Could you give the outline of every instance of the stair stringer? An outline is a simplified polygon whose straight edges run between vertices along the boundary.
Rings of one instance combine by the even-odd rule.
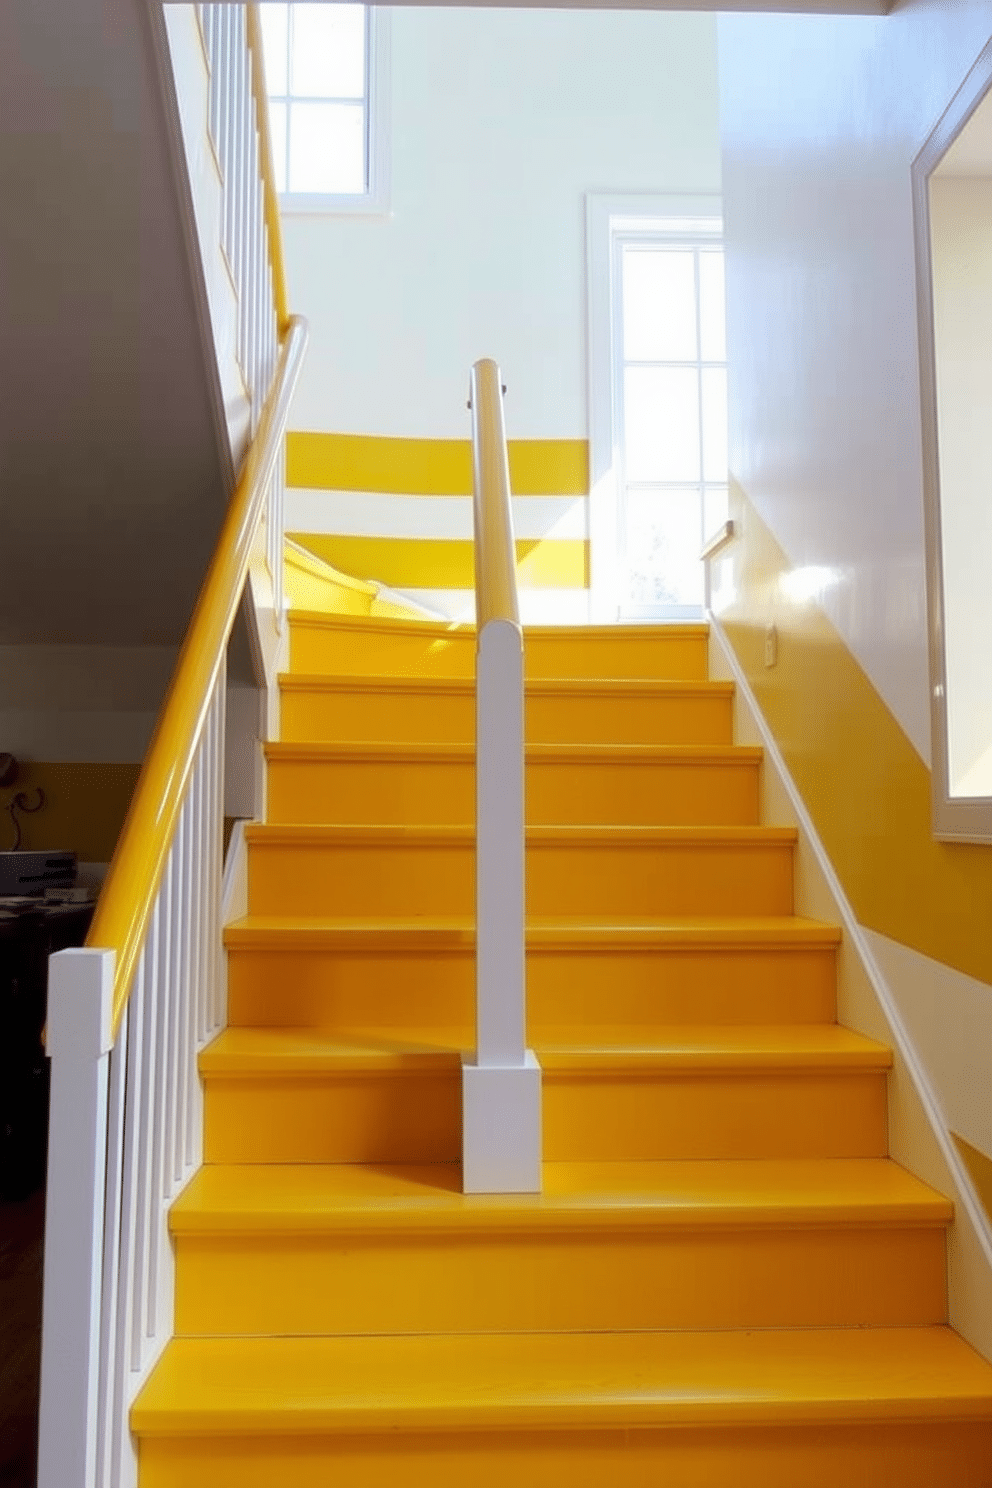
[[[759,745],[765,750],[759,815],[762,825],[794,827],[797,831],[794,890],[795,914],[842,925],[844,933],[837,955],[837,1020],[841,1025],[892,1046],[893,1064],[888,1083],[889,1152],[893,1159],[954,1200],[955,1218],[947,1232],[949,1322],[954,1329],[987,1358],[992,1359],[992,1228],[973,1182],[953,1140],[936,1091],[899,1010],[897,995],[881,970],[755,696],[718,617],[708,610],[710,678],[734,681],[734,741],[741,745]]]

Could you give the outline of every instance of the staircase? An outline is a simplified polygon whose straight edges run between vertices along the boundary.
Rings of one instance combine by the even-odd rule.
[[[460,1190],[460,1050],[473,1044],[473,632],[376,616],[293,615],[291,673],[282,684],[282,741],[268,747],[268,821],[249,828],[249,915],[228,929],[229,1027],[203,1053],[206,1163],[171,1210],[177,1265],[174,1337],[133,1408],[143,1488],[382,1488],[395,1484],[599,1488],[862,1485],[959,1488],[992,1482],[992,1370],[947,1327],[945,1235],[951,1204],[887,1159],[887,1049],[834,1023],[837,929],[793,916],[793,832],[759,826],[760,751],[732,746],[732,687],[708,680],[704,626],[527,632],[528,1032],[544,1071],[544,1193],[465,1197]]]

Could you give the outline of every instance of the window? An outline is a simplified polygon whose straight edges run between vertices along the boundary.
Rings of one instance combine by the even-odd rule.
[[[260,5],[276,179],[284,211],[377,211],[386,207],[385,105],[387,89],[386,66],[387,12],[355,4],[268,3]]]
[[[587,197],[590,334],[590,458],[591,616],[599,621],[627,617],[688,618],[701,615],[704,601],[701,548],[727,517],[727,402],[722,227],[718,197],[601,197]]]
[[[615,234],[616,274],[620,304],[616,321],[617,396],[621,455],[621,612],[628,614],[696,614],[702,610],[703,590],[700,554],[705,534],[724,520],[727,503],[727,418],[723,252],[718,238],[700,237],[691,223]]]

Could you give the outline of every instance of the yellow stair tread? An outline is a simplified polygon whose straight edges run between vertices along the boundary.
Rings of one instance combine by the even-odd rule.
[[[797,829],[789,827],[722,825],[686,826],[541,826],[527,825],[526,842],[532,846],[592,847],[603,846],[674,848],[685,846],[708,848],[794,845],[798,838]],[[409,847],[414,846],[474,846],[475,824],[286,824],[248,823],[244,831],[248,842],[268,845]]]
[[[475,697],[475,679],[411,675],[289,672],[279,674],[278,683],[284,691],[311,692],[349,692],[456,696]],[[735,683],[716,680],[676,680],[645,678],[529,678],[524,682],[527,695],[608,697],[616,695],[677,697],[733,697]]]
[[[752,766],[761,762],[764,750],[758,746],[703,744],[651,744],[527,743],[526,760],[535,763],[658,765],[704,764]],[[266,759],[277,761],[328,763],[343,762],[434,763],[475,762],[475,745],[468,743],[373,742],[271,742],[264,745]]]
[[[131,1427],[138,1435],[330,1433],[484,1428],[536,1430],[554,1427],[711,1426],[745,1424],[968,1420],[992,1420],[992,1367],[948,1327],[881,1329],[453,1335],[274,1338],[180,1338],[172,1340],[131,1409]]]
[[[892,1065],[890,1048],[836,1024],[742,1025],[679,1025],[647,1027],[633,1031],[628,1027],[600,1030],[592,1036],[581,1028],[556,1030],[554,1039],[539,1040],[535,1050],[545,1071],[623,1070],[632,1076],[640,1071],[696,1074],[724,1070],[886,1070]],[[354,1070],[422,1070],[457,1066],[466,1043],[465,1030],[412,1027],[348,1031],[346,1036],[321,1028],[267,1027],[228,1027],[199,1054],[203,1074],[279,1074],[292,1071],[318,1073],[339,1066]]]
[[[527,944],[534,949],[612,947],[678,949],[689,947],[732,949],[751,947],[836,947],[841,941],[841,929],[836,925],[796,916],[735,916],[605,925],[585,919],[528,920]],[[300,950],[377,944],[409,947],[475,946],[474,922],[469,918],[402,920],[383,918],[363,920],[334,918],[248,915],[226,926],[223,939],[228,947],[284,946],[290,937]]]
[[[953,1217],[952,1203],[889,1159],[651,1161],[544,1163],[541,1194],[464,1195],[461,1191],[461,1170],[458,1164],[411,1165],[311,1164],[209,1165],[201,1168],[170,1210],[170,1228],[175,1234],[310,1233],[347,1228],[377,1234],[390,1230],[459,1230],[499,1232],[545,1228],[730,1227],[843,1225],[946,1225]]]

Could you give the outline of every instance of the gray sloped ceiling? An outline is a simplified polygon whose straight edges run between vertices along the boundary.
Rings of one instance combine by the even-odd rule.
[[[2,0],[0,15],[0,644],[173,644],[181,640],[216,537],[233,478],[197,251],[191,236],[174,107],[160,69],[165,50],[161,11],[141,0]]]

